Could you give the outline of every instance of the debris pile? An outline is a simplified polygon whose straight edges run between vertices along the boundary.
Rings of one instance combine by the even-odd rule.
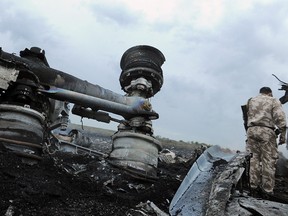
[[[150,182],[133,178],[130,174],[107,163],[105,159],[92,155],[82,155],[56,151],[53,155],[46,154],[38,164],[32,165],[22,163],[20,158],[2,148],[0,155],[0,215],[106,215],[136,215],[132,212],[144,212],[139,215],[154,215],[150,212],[159,210],[168,213],[169,204],[190,167],[185,165],[185,163],[173,163],[169,164],[159,161],[158,180]],[[102,139],[97,148],[105,151],[102,153],[107,153],[107,146],[111,147],[111,143],[107,142],[106,143]]]
[[[44,154],[42,159],[39,163],[32,165],[22,162],[21,158],[1,147],[0,152],[0,215],[10,216],[23,215],[100,215],[158,216],[169,216],[172,201],[182,184],[189,175],[197,158],[200,159],[201,146],[197,149],[180,146],[166,146],[163,142],[163,149],[159,154],[157,180],[135,178],[129,172],[111,165],[103,155],[109,154],[112,146],[111,137],[94,131],[89,137],[92,145],[88,147],[104,154],[78,154],[62,151],[56,151],[52,154]],[[276,212],[280,215],[287,210],[288,198],[288,176],[277,175],[275,192],[275,196],[271,201],[249,197],[245,191],[241,194],[233,187],[229,199],[225,197],[227,204],[226,215],[237,215],[241,213],[245,215],[252,215],[256,212],[260,215],[267,213]],[[223,170],[229,168],[228,163],[221,159],[221,164],[216,156],[215,170],[220,170],[220,164]],[[190,198],[198,197],[198,199],[190,201],[195,203],[195,210],[201,204],[196,202],[203,195],[200,190],[200,194],[193,193]],[[173,216],[181,215],[181,212],[174,211]],[[211,198],[218,195],[210,193]],[[208,153],[208,161],[212,160]],[[204,166],[197,161],[198,166]],[[229,180],[224,177],[223,182]],[[238,179],[234,179],[233,186]],[[239,179],[241,174],[236,173]],[[232,168],[236,166],[231,164]]]

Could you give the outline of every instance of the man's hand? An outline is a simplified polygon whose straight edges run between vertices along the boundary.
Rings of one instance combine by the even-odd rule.
[[[286,142],[285,134],[283,137],[281,133],[279,140],[279,145],[285,144]]]

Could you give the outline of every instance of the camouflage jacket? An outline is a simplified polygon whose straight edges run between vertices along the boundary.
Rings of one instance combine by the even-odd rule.
[[[247,112],[248,118],[248,127],[255,126],[263,126],[273,128],[276,126],[280,129],[285,128],[286,126],[286,116],[281,104],[279,100],[270,96],[261,93],[257,96],[249,99],[247,103],[248,113]]]

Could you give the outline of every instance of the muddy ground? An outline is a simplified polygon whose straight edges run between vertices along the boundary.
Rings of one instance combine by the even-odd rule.
[[[186,159],[191,158],[191,160],[187,162],[169,164],[159,161],[158,170],[158,180],[153,182],[145,181],[134,178],[124,171],[110,165],[107,161],[100,157],[77,155],[69,153],[57,152],[53,154],[44,154],[42,159],[38,164],[32,165],[24,164],[19,157],[9,152],[2,148],[0,152],[0,215],[51,215],[58,216],[89,215],[109,216],[114,215],[144,215],[139,213],[139,205],[147,203],[148,201],[152,202],[163,211],[169,213],[169,205],[174,195],[191,166],[195,157],[193,150],[181,149],[173,146],[173,151],[179,156]],[[277,180],[276,195],[281,193],[288,197],[288,178],[278,177]],[[110,151],[110,139],[101,137],[98,140],[98,146],[102,152],[107,153]],[[149,215],[155,215],[153,213],[145,212]]]

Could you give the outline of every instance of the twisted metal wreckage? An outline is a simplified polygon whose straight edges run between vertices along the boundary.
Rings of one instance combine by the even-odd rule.
[[[50,67],[45,56],[45,51],[35,47],[20,52],[20,57],[0,50],[0,144],[21,157],[23,162],[33,164],[40,160],[44,149],[55,148],[59,151],[81,152],[103,156],[109,163],[128,172],[134,177],[142,180],[157,181],[157,166],[159,153],[162,148],[161,144],[153,135],[152,120],[159,118],[158,114],[153,110],[149,98],[155,95],[161,88],[163,84],[163,75],[161,67],[165,60],[164,55],[157,49],[150,46],[142,45],[130,48],[123,54],[120,64],[122,71],[120,77],[120,84],[126,95],[121,95],[63,72]],[[234,154],[225,152],[216,145],[206,150],[193,165],[170,203],[169,215],[230,215],[234,214],[251,215],[257,211],[260,215],[268,215],[273,213],[284,216],[283,212],[288,212],[288,205],[269,201],[258,201],[244,193],[243,184],[247,183],[248,168],[250,155],[243,153]],[[69,140],[62,139],[54,131],[58,129],[65,129],[69,121],[69,112],[68,103],[73,103],[72,114],[108,123],[115,121],[119,123],[118,130],[112,137],[112,149],[109,155],[87,148],[78,143],[73,143]],[[168,215],[163,212],[155,207],[155,215]],[[109,112],[123,117],[121,120],[112,118]]]

